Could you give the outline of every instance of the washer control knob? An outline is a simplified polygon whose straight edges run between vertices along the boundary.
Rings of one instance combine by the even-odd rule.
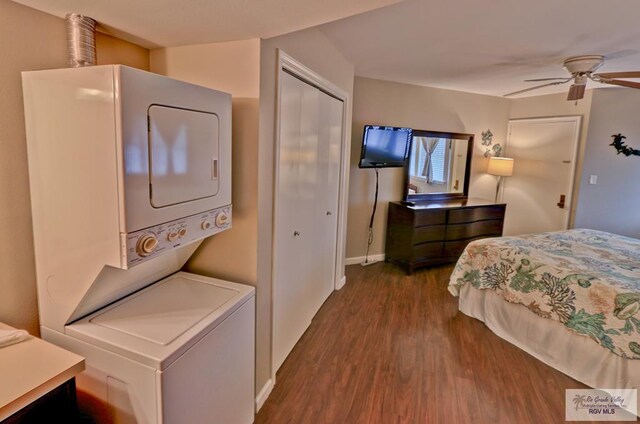
[[[218,213],[216,217],[215,222],[216,227],[221,228],[228,224],[229,218],[229,217],[226,212],[222,211],[223,212]]]
[[[158,246],[159,243],[155,235],[149,233],[145,234],[139,238],[136,246],[136,250],[139,255],[145,257],[153,253]]]
[[[178,239],[178,233],[174,231],[171,231],[167,236],[168,241],[174,241],[177,237]]]
[[[185,228],[181,228],[178,232],[179,237],[184,237],[187,233],[187,229]]]
[[[203,221],[201,225],[201,226],[203,230],[207,230],[211,227],[211,223],[208,221]]]

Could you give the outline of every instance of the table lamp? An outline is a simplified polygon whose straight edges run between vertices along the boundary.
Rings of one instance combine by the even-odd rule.
[[[489,160],[488,170],[487,171],[490,175],[494,175],[498,177],[497,185],[496,190],[495,202],[497,203],[500,189],[502,184],[502,177],[507,177],[513,175],[514,160],[512,158],[496,157],[491,157]]]

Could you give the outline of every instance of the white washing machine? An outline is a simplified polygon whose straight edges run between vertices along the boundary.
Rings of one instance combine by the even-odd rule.
[[[253,422],[255,291],[253,287],[183,272],[179,272],[67,326],[65,336],[53,331],[42,336],[87,358],[87,371],[79,377],[79,384],[100,400],[106,401],[107,408],[90,411],[99,422],[137,423],[249,423]]]

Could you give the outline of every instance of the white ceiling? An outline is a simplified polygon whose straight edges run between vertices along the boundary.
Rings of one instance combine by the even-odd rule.
[[[535,85],[535,83],[523,83],[523,79],[564,76],[568,75],[562,68],[563,59],[572,55],[601,54],[609,59],[599,71],[640,70],[640,0],[532,0],[408,0],[388,7],[320,26],[320,28],[355,66],[357,75],[387,80],[494,95],[500,95]],[[570,84],[525,93],[529,96],[568,90]],[[591,87],[603,85],[592,83]]]
[[[321,24],[395,3],[401,0],[13,0],[19,3],[62,17],[71,12],[83,14],[97,20],[106,32],[149,48],[196,44],[256,38],[268,38]]]
[[[320,29],[356,67],[356,74],[361,76],[492,95],[500,95],[535,85],[523,79],[566,76],[561,64],[567,56],[586,54],[603,54],[608,59],[600,71],[640,70],[640,0],[404,0],[261,0],[13,0],[61,17],[70,11],[94,17],[110,33],[148,47],[185,45],[252,38],[266,38],[321,24]],[[569,90],[567,84],[526,93],[527,96]]]

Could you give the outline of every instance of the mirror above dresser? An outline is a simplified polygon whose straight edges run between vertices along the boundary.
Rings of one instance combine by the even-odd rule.
[[[472,134],[441,132],[414,129],[406,164],[404,168],[405,174],[403,190],[404,195],[403,200],[409,202],[417,202],[437,200],[467,198],[469,189],[469,181],[474,138]]]

